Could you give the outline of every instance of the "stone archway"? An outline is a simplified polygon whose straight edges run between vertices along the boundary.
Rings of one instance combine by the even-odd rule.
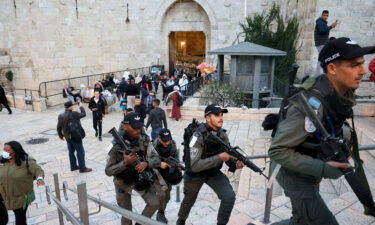
[[[160,21],[161,27],[161,62],[166,65],[168,72],[172,69],[169,64],[170,48],[170,34],[174,32],[203,32],[205,36],[205,55],[207,55],[207,51],[210,49],[210,45],[211,25],[210,19],[206,11],[197,1],[189,0],[181,0],[175,1],[175,0],[170,3],[162,17],[157,18],[157,21]]]

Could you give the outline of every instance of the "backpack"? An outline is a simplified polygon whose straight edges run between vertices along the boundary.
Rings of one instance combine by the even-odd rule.
[[[190,148],[189,146],[191,138],[193,135],[203,123],[198,122],[195,117],[192,121],[184,130],[183,141],[182,145],[184,146],[184,151],[183,160],[185,164],[186,170],[187,172],[191,172],[190,155]]]
[[[70,138],[71,140],[79,142],[80,141],[85,137],[85,132],[80,123],[79,119],[74,119],[71,114],[69,117],[68,123],[67,124],[67,128],[69,132]]]
[[[184,98],[179,94],[178,93],[177,106],[182,106],[184,101]]]

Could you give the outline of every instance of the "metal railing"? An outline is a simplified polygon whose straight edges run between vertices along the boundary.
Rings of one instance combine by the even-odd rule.
[[[13,107],[16,108],[16,105],[15,96],[17,93],[18,92],[23,92],[25,100],[25,104],[30,105],[31,105],[33,112],[34,110],[33,99],[35,96],[39,96],[39,92],[38,90],[26,89],[13,89],[13,91],[5,91],[5,94],[10,94],[12,97],[13,103]],[[36,95],[34,94],[32,93],[36,93]]]
[[[128,71],[132,74],[149,74],[149,67],[140,67],[142,68],[137,68],[110,72],[95,74],[82,76],[70,78],[56,80],[41,82],[39,86],[38,92],[40,97],[48,98],[54,96],[61,95],[64,85],[72,86],[78,88],[82,83],[86,86],[92,85],[97,82],[106,78],[107,75],[113,74],[118,77],[122,77],[124,72]]]
[[[272,200],[273,184],[269,187],[267,187],[266,193],[266,197],[264,215],[263,221],[264,223],[268,223],[270,222],[271,208],[272,204]],[[360,145],[359,147],[359,151],[362,151],[375,150],[375,144],[370,144],[368,145]],[[257,155],[253,155],[246,158],[251,159],[260,159],[265,158],[263,159],[269,158],[269,155],[267,154],[261,154]],[[271,177],[272,173],[271,169],[272,167],[273,162],[271,160],[269,163],[269,172],[268,177]]]
[[[117,206],[113,204],[87,194],[86,183],[82,181],[77,184],[77,189],[72,188],[68,187],[68,184],[65,180],[63,183],[63,191],[65,200],[68,200],[67,190],[68,190],[78,195],[79,219],[65,206],[61,202],[61,194],[60,192],[58,175],[57,173],[53,174],[54,180],[55,192],[56,196],[54,196],[51,190],[50,186],[46,186],[46,193],[48,204],[51,204],[51,199],[56,203],[58,211],[59,224],[62,225],[64,224],[64,220],[63,216],[74,225],[90,225],[89,216],[91,215],[98,214],[101,210],[102,206],[111,210],[115,212],[128,219],[135,221],[144,225],[167,225],[160,222]],[[96,203],[99,207],[98,211],[91,213],[88,212],[88,199]]]

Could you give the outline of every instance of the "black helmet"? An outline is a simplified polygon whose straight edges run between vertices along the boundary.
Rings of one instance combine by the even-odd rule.
[[[136,179],[136,180],[134,184],[134,189],[137,191],[144,191],[150,188],[151,186],[151,182],[149,180],[143,179]],[[138,178],[141,176],[137,176]]]
[[[176,185],[180,183],[182,179],[182,172],[180,171],[176,168],[174,168],[171,172],[171,170],[166,173],[164,177],[164,178],[167,182],[168,183],[172,185]]]

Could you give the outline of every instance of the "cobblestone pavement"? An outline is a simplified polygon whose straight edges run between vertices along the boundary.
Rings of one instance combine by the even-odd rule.
[[[83,142],[86,152],[86,165],[93,168],[93,172],[84,174],[76,172],[70,172],[68,154],[66,142],[59,140],[56,131],[57,117],[59,113],[63,112],[63,106],[57,106],[42,112],[31,112],[14,109],[14,115],[8,115],[4,112],[0,112],[0,145],[7,141],[14,140],[20,141],[27,152],[41,164],[46,174],[46,184],[53,185],[53,173],[59,173],[60,184],[66,180],[71,188],[78,182],[83,181],[87,183],[88,194],[99,197],[103,200],[116,204],[115,195],[112,179],[104,174],[104,169],[108,152],[112,138],[108,135],[104,135],[102,143],[98,141],[94,134],[91,114],[87,109],[87,117],[81,120],[87,135]],[[264,211],[266,181],[261,175],[255,174],[246,168],[233,174],[228,172],[224,166],[223,171],[229,176],[237,197],[235,205],[229,224],[240,225],[253,221],[257,224],[261,224]],[[362,215],[362,209],[356,198],[342,179],[335,181],[326,180],[322,182],[321,193],[338,220],[340,224],[375,224],[375,219]],[[261,121],[225,121],[224,128],[228,130],[231,144],[243,147],[247,154],[264,154],[269,145],[269,132],[263,132],[260,125]],[[220,202],[216,195],[208,186],[204,185],[194,206],[188,218],[187,224],[202,225],[216,224],[217,213]],[[35,187],[36,195],[36,200],[28,210],[28,224],[42,224],[51,225],[58,224],[58,216],[55,204],[48,205],[44,187]],[[275,184],[272,203],[271,222],[289,218],[291,212],[289,200],[283,194],[279,186]],[[375,123],[374,119],[366,119],[360,118],[357,123],[360,139],[363,144],[374,143]],[[120,224],[120,216],[107,209],[103,208],[100,213],[90,216],[90,224]],[[173,121],[168,118],[168,125],[172,132],[174,138],[181,149],[183,129],[191,122],[187,120]],[[371,187],[375,187],[375,153],[366,152],[362,153]],[[175,224],[180,203],[176,201],[176,186],[172,191],[172,198],[167,208],[166,214],[171,224]],[[112,112],[104,117],[103,128],[104,133],[113,127],[117,128],[123,116],[121,112]],[[64,204],[78,217],[77,195],[68,192],[69,200],[62,200]],[[133,192],[133,211],[140,213],[144,206],[144,202],[137,193]],[[33,138],[49,138],[48,142],[42,144],[30,145],[25,142]],[[269,160],[263,159],[253,160],[258,166],[265,167]],[[95,212],[98,207],[89,200],[89,212]],[[10,224],[14,224],[13,212],[9,212],[10,218]]]

